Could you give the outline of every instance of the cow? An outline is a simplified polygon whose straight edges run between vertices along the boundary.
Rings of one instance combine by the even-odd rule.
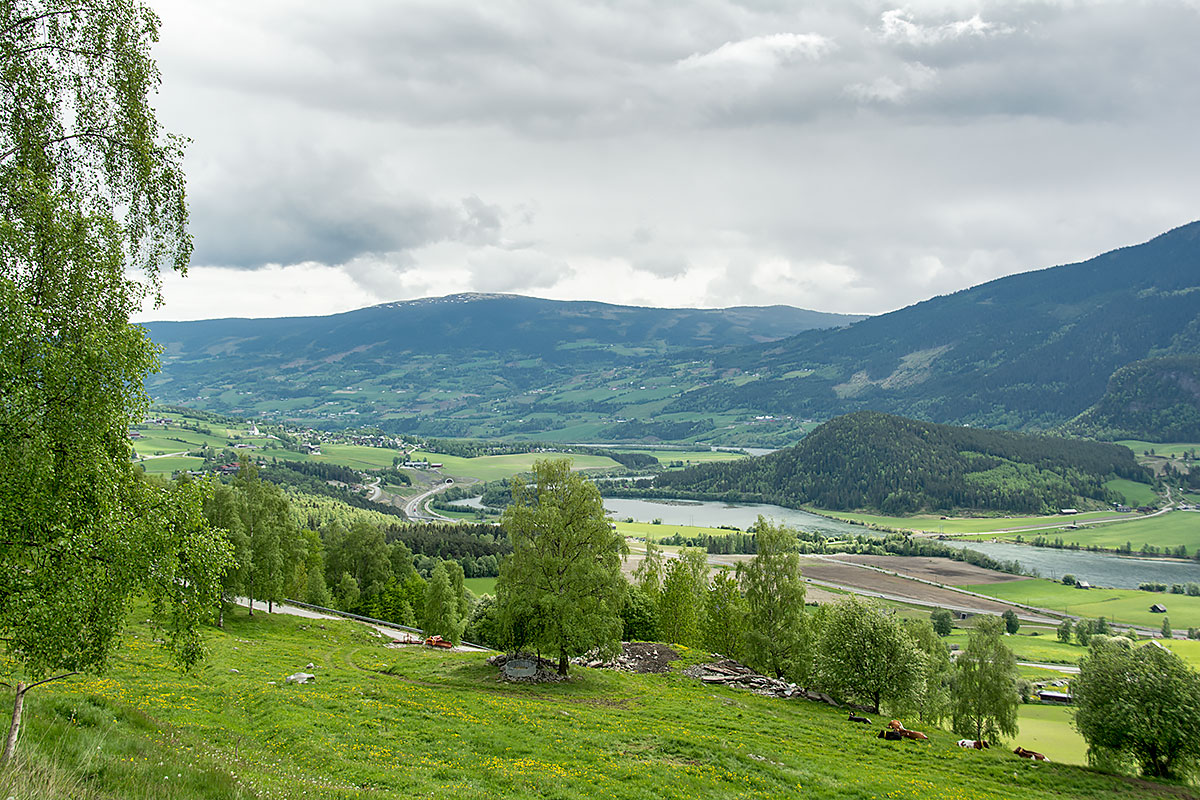
[[[1049,762],[1049,759],[1044,755],[1040,753],[1026,749],[1020,746],[1018,746],[1013,752],[1019,756],[1024,758],[1028,758],[1033,760]]]
[[[890,728],[886,728],[881,730],[877,736],[879,738],[891,741],[898,741],[903,739],[902,735],[897,731]]]
[[[961,748],[976,749],[986,749],[990,747],[986,741],[978,740],[959,739],[957,743]]]
[[[888,724],[888,728],[894,731],[898,732],[904,729],[903,724],[898,720],[892,719]]]
[[[859,723],[870,724],[871,720],[868,718],[851,714],[848,719],[848,721]]]
[[[923,733],[902,728],[899,732],[901,736],[914,740],[926,740],[930,737]]]

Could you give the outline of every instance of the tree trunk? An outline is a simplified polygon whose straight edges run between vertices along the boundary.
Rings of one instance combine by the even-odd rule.
[[[569,663],[568,658],[565,652],[561,652],[560,655],[557,671],[560,676],[567,676],[568,674]]]
[[[224,604],[223,599],[218,602],[218,605],[216,619],[216,625],[219,629],[223,629],[223,616]]]
[[[274,613],[273,612],[273,600],[268,600],[268,614]]]
[[[248,593],[248,614],[251,618],[253,615],[253,598],[252,593]]]
[[[17,682],[16,688],[12,718],[5,748],[3,754],[0,758],[0,769],[6,768],[14,756],[20,728],[24,697],[27,687],[23,682]]]

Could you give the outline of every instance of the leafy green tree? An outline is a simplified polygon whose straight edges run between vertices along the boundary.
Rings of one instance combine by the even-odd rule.
[[[1014,610],[1008,609],[1001,614],[1004,624],[1005,630],[1008,634],[1012,635],[1017,633],[1020,627],[1020,622]]]
[[[0,4],[0,344],[0,614],[0,639],[17,678],[10,736],[0,763],[7,763],[17,744],[23,700],[30,686],[80,671],[101,672],[118,640],[131,597],[147,591],[170,617],[170,641],[185,664],[200,658],[198,602],[211,614],[229,553],[223,538],[212,534],[199,509],[205,488],[144,481],[131,465],[128,429],[141,419],[147,406],[143,377],[157,366],[156,350],[143,329],[128,322],[147,299],[158,300],[159,266],[184,270],[190,253],[180,147],[162,134],[148,101],[160,78],[148,51],[157,34],[158,19],[137,0],[101,0],[76,4],[47,0],[11,0]]]
[[[948,609],[938,609],[930,613],[930,620],[934,630],[938,636],[944,637],[950,635],[953,631],[953,615]]]
[[[622,638],[626,641],[655,641],[659,640],[658,623],[658,604],[636,585],[629,589],[621,614],[623,627]]]
[[[357,581],[349,572],[343,572],[335,586],[334,597],[338,607],[343,610],[348,610],[356,607],[359,601],[360,593]]]
[[[517,478],[512,481],[513,503],[506,508],[501,521],[514,549],[502,567],[497,586],[498,601],[509,630],[522,632],[514,635],[558,655],[558,673],[567,675],[570,657],[598,647],[602,652],[614,652],[619,645],[622,628],[621,614],[628,585],[621,572],[621,559],[626,550],[623,538],[609,524],[596,486],[571,470],[569,460],[540,460],[534,463],[532,486]]]
[[[1088,646],[1094,630],[1094,623],[1089,619],[1080,619],[1075,626],[1075,636],[1078,643],[1082,646]]]
[[[245,514],[243,508],[244,503],[241,494],[231,486],[217,483],[206,500],[204,507],[206,519],[214,529],[222,531],[233,558],[222,576],[220,597],[217,606],[217,626],[222,627],[226,605],[233,602],[236,597],[248,592],[251,559],[249,538],[246,533],[243,522]]]
[[[951,686],[953,678],[953,667],[947,646],[930,621],[910,618],[903,623],[914,644],[923,657],[923,668],[922,681],[912,704],[912,709],[923,723],[938,725],[950,715]]]
[[[1064,618],[1060,623],[1057,629],[1057,636],[1060,642],[1067,644],[1071,643],[1073,632],[1073,621],[1069,618]]]
[[[284,599],[284,588],[286,577],[293,572],[297,563],[303,560],[302,538],[286,497],[281,488],[259,478],[256,466],[244,455],[233,485],[242,495],[242,524],[249,541],[249,562],[246,588],[249,612],[252,617],[254,599],[267,600],[269,613],[274,603]]]
[[[1093,634],[1108,636],[1112,634],[1111,627],[1105,617],[1101,616],[1095,623],[1093,630]]]
[[[1019,676],[1015,658],[1003,640],[1004,627],[1001,618],[990,616],[980,616],[969,636],[967,646],[955,663],[951,710],[952,728],[959,735],[978,740],[992,741],[1015,736],[1018,730],[1017,710],[1020,700],[1015,684]]]
[[[664,565],[663,550],[652,541],[646,540],[645,556],[634,571],[634,584],[650,597],[657,597],[661,590],[664,572]]]
[[[1160,630],[1161,636],[1168,639],[1172,638],[1173,633],[1168,616],[1164,616]]]
[[[704,598],[708,581],[707,552],[698,548],[683,548],[675,559],[668,562],[658,599],[659,631],[664,641],[690,646],[697,646],[701,640],[704,606]]]
[[[1200,764],[1200,739],[1195,735],[1200,723],[1200,675],[1175,654],[1155,643],[1135,647],[1123,638],[1096,638],[1092,640],[1087,657],[1081,662],[1079,675],[1071,684],[1076,709],[1075,726],[1088,744],[1090,761],[1097,764],[1117,765],[1134,762],[1144,775],[1160,778],[1178,778]]]
[[[458,600],[453,587],[448,567],[451,562],[442,561],[435,567],[428,582],[424,606],[424,614],[421,627],[427,635],[439,635],[457,645],[461,640],[467,620],[460,616]]]
[[[720,570],[715,575],[705,596],[704,645],[712,651],[736,659],[744,658],[746,621],[748,613],[748,606],[740,590],[736,576],[728,571]]]
[[[903,705],[917,697],[923,691],[924,659],[900,620],[875,603],[853,595],[830,607],[816,649],[817,674],[822,686],[831,692],[870,703],[875,713],[879,713],[882,704]]]
[[[757,553],[751,561],[738,563],[738,576],[747,601],[747,662],[760,671],[800,679],[806,676],[809,655],[805,647],[804,614],[805,586],[801,576],[795,533],[790,529],[769,523],[760,515],[756,524]]]

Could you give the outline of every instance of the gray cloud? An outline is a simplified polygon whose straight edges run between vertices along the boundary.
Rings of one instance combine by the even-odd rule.
[[[1194,142],[1200,114],[1200,2],[958,0],[777,2],[612,0],[597,4],[349,0],[340,4],[177,0],[163,6],[161,117],[168,128],[195,138],[187,159],[197,268],[312,263],[382,301],[441,291],[525,291],[549,296],[696,306],[778,301],[836,311],[882,311],[1011,272],[1084,258],[1200,217],[1200,155]]]

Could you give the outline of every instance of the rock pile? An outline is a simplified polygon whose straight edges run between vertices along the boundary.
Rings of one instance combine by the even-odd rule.
[[[731,686],[747,690],[759,695],[789,699],[804,699],[816,702],[822,702],[835,707],[846,707],[864,711],[873,710],[853,704],[843,704],[823,692],[801,688],[796,684],[762,675],[750,668],[732,659],[725,659],[717,662],[695,665],[684,670],[684,674],[708,684]]]
[[[573,659],[572,663],[593,668],[602,668],[635,673],[665,673],[670,671],[670,663],[680,658],[676,650],[663,644],[644,642],[623,642],[621,653],[614,658],[608,660],[600,659],[596,654],[590,654],[581,658]]]

